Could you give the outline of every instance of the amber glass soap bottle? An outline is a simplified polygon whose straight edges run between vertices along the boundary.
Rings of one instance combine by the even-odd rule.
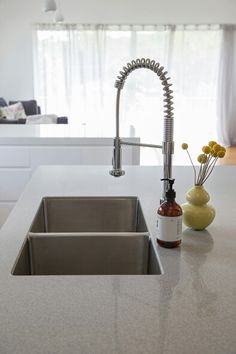
[[[166,200],[162,203],[158,209],[157,214],[157,241],[160,246],[167,248],[173,248],[177,247],[181,244],[182,226],[182,210],[180,206],[175,202],[176,194],[173,189],[174,179],[161,179],[163,180],[167,180],[169,184],[168,189],[166,193]]]

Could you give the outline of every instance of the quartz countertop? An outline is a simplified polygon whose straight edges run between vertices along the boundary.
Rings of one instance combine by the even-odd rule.
[[[211,196],[211,203],[216,207],[216,218],[206,231],[197,232],[185,228],[181,247],[174,249],[157,248],[164,272],[162,275],[134,276],[13,276],[11,272],[15,261],[42,197],[49,196],[89,196],[120,195],[139,196],[145,216],[153,237],[156,233],[156,212],[161,194],[162,167],[127,167],[125,176],[121,178],[114,178],[109,175],[110,166],[42,166],[35,173],[0,232],[0,354],[45,354],[70,354],[74,353],[85,354],[160,354],[236,354],[236,213],[235,192],[236,166],[217,166],[206,187]],[[176,180],[177,201],[182,204],[186,191],[191,187],[193,176],[191,167],[174,167],[173,175]]]

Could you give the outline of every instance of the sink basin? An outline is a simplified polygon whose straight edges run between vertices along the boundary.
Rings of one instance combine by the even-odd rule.
[[[160,270],[153,245],[148,235],[113,235],[71,235],[29,236],[25,243],[18,261],[13,272],[14,275],[86,275],[141,274],[159,274]]]
[[[64,232],[68,233],[93,232],[119,232],[148,233],[148,231],[141,207],[139,200],[135,197],[47,197],[42,200],[35,218],[30,229],[30,233],[59,233]]]
[[[45,197],[41,203],[19,254],[12,272],[13,275],[112,275],[116,274],[121,275],[129,274],[138,275],[159,274],[161,273],[156,250],[146,224],[139,200],[135,197]]]

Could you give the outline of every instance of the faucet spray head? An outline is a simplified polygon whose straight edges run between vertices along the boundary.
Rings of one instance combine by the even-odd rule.
[[[117,177],[123,176],[125,173],[124,169],[123,171],[122,169],[121,158],[122,152],[121,154],[121,150],[120,137],[119,139],[118,137],[114,139],[114,146],[112,162],[113,168],[110,172],[110,175]]]

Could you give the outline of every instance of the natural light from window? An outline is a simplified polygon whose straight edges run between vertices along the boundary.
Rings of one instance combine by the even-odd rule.
[[[216,139],[216,106],[217,82],[220,48],[221,32],[218,26],[123,26],[37,25],[35,32],[35,96],[45,113],[54,113],[68,116],[71,129],[77,129],[80,136],[114,137],[115,131],[115,106],[116,90],[113,85],[119,72],[126,63],[137,58],[149,58],[161,63],[169,73],[173,85],[175,134],[174,139],[176,143],[174,164],[185,164],[189,163],[179,147],[182,142],[188,142],[193,152],[198,151],[199,147],[211,140]],[[146,142],[158,144],[162,143],[163,117],[163,95],[162,86],[156,75],[151,71],[143,69],[132,73],[128,78],[121,95],[121,135],[126,137],[131,136],[141,137],[142,142]],[[150,149],[142,149],[141,158],[141,164],[162,164],[161,152]]]

